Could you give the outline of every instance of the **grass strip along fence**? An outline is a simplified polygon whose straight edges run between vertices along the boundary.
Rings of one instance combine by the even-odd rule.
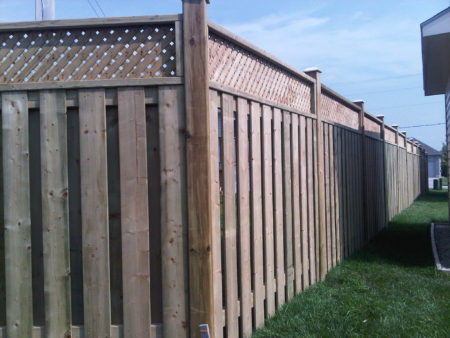
[[[52,336],[173,337],[199,336],[199,324],[207,324],[214,337],[248,336],[287,301],[324,277],[328,271],[374,236],[392,218],[426,190],[426,155],[400,132],[364,110],[363,102],[352,103],[321,83],[319,70],[298,71],[208,20],[204,0],[183,1],[183,15],[13,23],[0,25],[0,82],[2,133],[2,240],[5,244],[0,272],[0,334],[10,337]]]
[[[411,206],[392,219],[388,226],[373,238],[370,243],[337,266],[327,276],[325,281],[311,288],[280,309],[276,315],[267,321],[265,327],[255,332],[253,337],[333,337],[366,336],[398,337],[409,336],[434,337],[447,337],[450,331],[450,280],[447,275],[436,271],[432,254],[429,228],[431,222],[446,222],[448,218],[448,206],[447,191],[432,191],[416,200]]]

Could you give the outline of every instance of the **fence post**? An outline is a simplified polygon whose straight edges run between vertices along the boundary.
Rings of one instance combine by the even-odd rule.
[[[367,179],[370,179],[366,175],[366,162],[365,139],[365,134],[364,117],[365,119],[364,100],[355,100],[354,103],[359,106],[360,110],[359,115],[359,129],[361,133],[361,144],[362,156],[361,160],[362,166],[362,193],[363,213],[364,241],[364,245],[368,241],[369,237],[368,230],[369,223],[367,217]]]
[[[312,112],[316,115],[317,149],[317,161],[318,183],[318,199],[319,203],[318,207],[319,221],[319,253],[320,257],[319,264],[320,280],[324,280],[327,272],[326,232],[325,196],[324,148],[324,142],[323,127],[320,104],[321,92],[320,70],[316,68],[307,68],[305,73],[315,79],[312,98]]]
[[[192,337],[199,337],[199,324],[208,324],[211,330],[211,335],[214,336],[214,310],[213,283],[212,276],[213,272],[212,257],[215,251],[212,240],[213,206],[212,188],[213,184],[210,157],[210,140],[211,136],[209,106],[208,53],[208,41],[207,10],[205,0],[183,0],[183,29],[186,118],[187,138],[186,142],[188,203],[188,222],[189,288],[190,332]]]
[[[384,188],[384,208],[385,222],[384,227],[388,222],[389,221],[388,210],[389,206],[388,199],[387,174],[386,155],[386,151],[385,130],[385,126],[384,115],[378,115],[376,116],[382,123],[380,130],[380,137],[382,141],[383,149],[382,148],[383,164],[383,172],[384,178],[383,176]]]

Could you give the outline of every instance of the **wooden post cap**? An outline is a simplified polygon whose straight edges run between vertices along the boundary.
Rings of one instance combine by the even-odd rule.
[[[360,99],[356,100],[355,100],[352,102],[360,107],[363,107],[364,105],[364,100]]]
[[[304,69],[304,72],[308,75],[315,79],[316,79],[321,75],[319,74],[323,72],[318,68],[316,67],[311,67]]]

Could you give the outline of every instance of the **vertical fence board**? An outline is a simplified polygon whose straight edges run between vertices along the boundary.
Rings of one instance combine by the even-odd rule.
[[[323,131],[323,154],[324,158],[323,163],[323,173],[324,177],[325,193],[324,197],[325,201],[324,205],[325,209],[325,226],[322,228],[325,232],[325,248],[326,253],[325,257],[326,261],[325,262],[328,272],[331,268],[331,261],[332,263],[331,254],[331,202],[332,204],[331,197],[330,162],[329,139],[329,127],[328,123],[323,123],[322,133]]]
[[[284,206],[284,225],[285,247],[285,270],[287,275],[286,278],[286,292],[287,300],[293,299],[294,291],[294,285],[293,280],[294,276],[293,255],[292,221],[292,206],[291,167],[291,114],[284,111],[283,114],[283,176]]]
[[[273,175],[274,211],[275,233],[275,244],[276,242],[275,255],[276,274],[277,282],[277,308],[280,308],[285,302],[285,283],[284,260],[284,242],[283,219],[283,205],[282,174],[282,132],[281,128],[282,118],[281,111],[276,108],[273,111]]]
[[[253,243],[253,269],[254,301],[255,323],[256,327],[261,327],[264,322],[264,301],[265,295],[263,281],[263,253],[262,214],[261,159],[261,133],[260,129],[261,107],[260,103],[252,102],[251,105],[251,162],[252,200],[253,235],[252,239]]]
[[[332,262],[331,267],[335,267],[337,262],[336,245],[336,211],[338,204],[335,192],[336,191],[335,174],[335,159],[336,151],[335,153],[334,134],[334,128],[331,124],[329,127],[329,132],[328,136],[329,140],[330,172],[330,185],[331,207],[331,258]]]
[[[250,192],[249,157],[249,136],[248,131],[249,105],[247,100],[238,97],[237,107],[238,141],[238,207],[239,217],[240,265],[240,303],[241,335],[246,337],[252,334],[252,325],[251,306],[252,302],[251,295],[251,279],[250,224]]]
[[[224,240],[225,246],[224,250],[225,258],[225,267],[226,317],[227,335],[231,337],[238,336],[239,329],[238,326],[238,313],[237,300],[238,296],[237,273],[237,234],[236,201],[235,168],[236,161],[235,152],[234,118],[235,104],[234,98],[230,95],[223,93],[222,100],[223,128],[223,179],[224,183],[223,187],[224,191]]]
[[[104,89],[81,89],[79,94],[80,141],[81,196],[82,211],[83,269],[84,307],[84,323],[86,336],[98,337],[110,335],[111,318],[110,307],[110,286],[109,263],[108,202],[106,144],[106,127],[105,94]]]
[[[5,276],[6,288],[6,315],[7,337],[30,337],[33,323],[32,302],[32,277],[31,254],[30,194],[29,189],[30,177],[29,170],[28,117],[27,94],[23,92],[8,93],[4,92],[2,96],[2,131],[4,190],[3,202],[4,204]]]
[[[309,253],[308,228],[309,221],[308,216],[308,197],[307,174],[307,166],[308,162],[307,153],[307,133],[305,117],[304,116],[300,116],[299,124],[300,128],[300,183],[301,195],[300,193],[301,201],[301,245],[302,267],[302,289],[307,288],[310,284],[310,275],[309,270],[310,266]]]
[[[300,167],[299,156],[300,152],[299,145],[299,116],[293,113],[292,118],[292,147],[291,151],[292,167],[292,193],[293,227],[293,245],[294,267],[295,274],[294,276],[295,284],[294,293],[300,293],[302,289],[302,273],[301,250],[301,215],[300,196],[301,192],[300,187]]]
[[[3,149],[2,145],[3,143],[2,128],[0,128],[0,158],[2,162],[0,164],[0,326],[6,327],[6,304],[5,265],[5,240],[4,235],[5,231],[4,206],[4,187],[3,162]],[[1,94],[0,96],[0,108],[2,105]]]
[[[270,107],[264,104],[263,109],[262,135],[263,141],[262,148],[263,164],[263,197],[264,231],[265,265],[266,306],[267,317],[272,316],[275,312],[275,291],[276,291],[274,275],[274,234],[273,203],[272,158],[272,111]]]
[[[337,262],[340,262],[342,259],[343,244],[342,239],[343,233],[342,224],[343,224],[342,211],[342,173],[341,169],[342,157],[341,128],[335,126],[334,130],[335,158],[335,173],[336,185],[335,183],[336,191],[336,232]]]
[[[165,337],[187,337],[186,295],[187,289],[186,279],[187,269],[185,260],[186,248],[186,238],[187,232],[185,187],[184,132],[185,124],[184,120],[182,87],[159,87],[159,117],[161,157],[161,222],[162,226],[161,237],[162,268],[163,333]]]
[[[222,309],[222,282],[221,245],[221,236],[220,211],[221,213],[219,166],[219,132],[218,109],[220,105],[218,93],[214,90],[210,90],[210,140],[210,155],[211,177],[211,194],[212,198],[211,205],[212,218],[211,231],[212,239],[211,237],[213,251],[212,258],[212,279],[214,303],[211,309],[214,314],[214,336],[220,338],[223,334],[223,328],[224,324],[222,318],[223,318]]]
[[[63,337],[71,335],[70,270],[69,229],[68,192],[67,133],[66,96],[64,91],[41,91],[40,96],[41,142],[41,161],[43,240],[44,277],[45,309],[45,327],[46,335],[50,337]]]
[[[317,192],[315,182],[317,182],[314,177],[315,167],[314,147],[313,126],[313,122],[309,117],[306,121],[307,125],[307,174],[308,196],[308,234],[307,234],[309,245],[309,251],[310,269],[309,273],[310,277],[310,285],[315,283],[319,265],[317,252],[318,246],[316,245],[318,241],[316,228],[318,224],[317,222],[318,218],[317,209],[318,204],[316,203],[315,196]]]
[[[118,88],[118,115],[119,137],[120,187],[122,240],[123,306],[123,320],[124,334],[128,336],[150,337],[150,283],[149,260],[149,231],[148,204],[147,153],[144,88]]]
[[[344,218],[343,222],[344,236],[344,258],[348,257],[349,251],[349,219],[348,204],[349,206],[348,195],[349,190],[348,187],[348,172],[347,168],[348,156],[348,131],[342,128],[342,148],[343,152],[342,159],[343,157],[342,165],[343,185],[342,183],[343,191],[343,210]]]
[[[319,212],[325,208],[321,208],[320,201],[325,200],[323,178],[319,178],[319,168],[321,167],[319,163],[319,147],[317,145],[319,141],[318,134],[318,120],[312,120],[312,142],[313,148],[312,152],[313,160],[312,164],[313,172],[312,188],[314,211],[314,221],[312,231],[314,239],[312,251],[313,253],[315,268],[311,276],[313,283],[320,280],[320,242],[321,224],[324,226],[325,216]],[[322,189],[321,195],[319,197],[319,191]],[[323,162],[322,164],[322,170],[323,168]]]

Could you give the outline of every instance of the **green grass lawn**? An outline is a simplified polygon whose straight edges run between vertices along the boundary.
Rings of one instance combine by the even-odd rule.
[[[431,221],[447,221],[447,191],[433,191],[419,199],[409,208],[394,218],[387,228],[382,231],[363,249],[344,261],[329,273],[325,281],[310,288],[280,309],[274,317],[266,321],[265,327],[256,332],[252,337],[450,337],[450,276],[435,270],[431,247],[429,226]]]

